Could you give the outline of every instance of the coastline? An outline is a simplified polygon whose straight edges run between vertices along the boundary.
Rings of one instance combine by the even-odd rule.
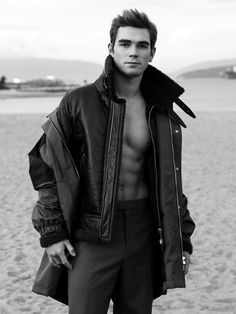
[[[66,92],[68,90],[64,89],[66,90],[54,91],[35,91],[37,90],[31,91],[5,90],[0,90],[0,100],[16,98],[37,98],[54,97],[58,97],[63,96]]]

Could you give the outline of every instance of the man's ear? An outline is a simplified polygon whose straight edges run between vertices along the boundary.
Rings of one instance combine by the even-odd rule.
[[[108,50],[110,55],[113,56],[113,47],[112,43],[109,43],[108,46]]]
[[[154,56],[155,56],[156,51],[156,47],[153,47],[151,50],[150,59],[149,57],[149,62],[151,62],[152,61]]]

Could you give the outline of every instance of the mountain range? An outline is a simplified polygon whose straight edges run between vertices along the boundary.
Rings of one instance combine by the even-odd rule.
[[[205,62],[193,64],[193,65],[186,67],[174,72],[170,73],[170,76],[174,78],[181,78],[185,79],[198,78],[218,78],[220,77],[220,73],[225,71],[230,68],[231,70],[236,64],[236,59],[225,59],[223,60],[205,61]]]
[[[57,79],[60,79],[67,83],[80,84],[86,81],[89,82],[93,82],[102,72],[103,68],[101,65],[91,62],[87,62],[79,60],[61,60],[42,58],[0,58],[0,76],[4,75],[7,79],[7,81],[11,81],[15,78],[18,78],[22,81],[41,78],[45,78],[48,76],[53,76]]]
[[[77,84],[81,84],[85,82],[92,82],[103,72],[103,66],[99,64],[91,62],[87,62],[79,60],[62,60],[42,58],[0,58],[0,78],[3,74],[7,79],[7,81],[11,81],[15,78],[19,78],[21,81],[41,78],[45,78],[48,76],[53,76],[57,79],[60,79],[67,83]],[[186,79],[191,78],[219,78],[219,73],[224,71],[229,68],[232,68],[236,63],[236,59],[229,59],[225,60],[208,61],[191,65],[174,72],[167,74],[174,78],[182,78]]]

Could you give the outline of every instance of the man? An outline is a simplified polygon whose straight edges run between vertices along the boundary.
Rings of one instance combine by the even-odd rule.
[[[41,234],[40,243],[46,250],[36,278],[33,291],[50,296],[69,305],[69,313],[107,314],[110,298],[114,304],[114,314],[126,313],[147,314],[152,312],[152,300],[165,293],[170,288],[185,287],[185,275],[188,271],[192,249],[190,238],[195,226],[187,208],[187,199],[182,191],[181,174],[181,126],[186,126],[173,110],[173,102],[177,103],[184,111],[194,117],[190,109],[178,98],[184,90],[168,77],[155,68],[149,65],[155,54],[156,28],[146,15],[135,10],[127,10],[113,20],[110,33],[109,55],[106,60],[104,71],[95,83],[70,91],[65,95],[57,109],[49,115],[49,119],[43,126],[44,134],[29,154],[30,162],[30,174],[34,187],[39,193],[39,199],[34,208],[32,217],[34,226]]]

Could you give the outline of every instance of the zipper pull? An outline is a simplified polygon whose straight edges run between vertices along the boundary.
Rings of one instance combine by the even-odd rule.
[[[163,249],[163,244],[164,240],[163,242],[162,228],[158,228],[159,239],[159,243]]]

